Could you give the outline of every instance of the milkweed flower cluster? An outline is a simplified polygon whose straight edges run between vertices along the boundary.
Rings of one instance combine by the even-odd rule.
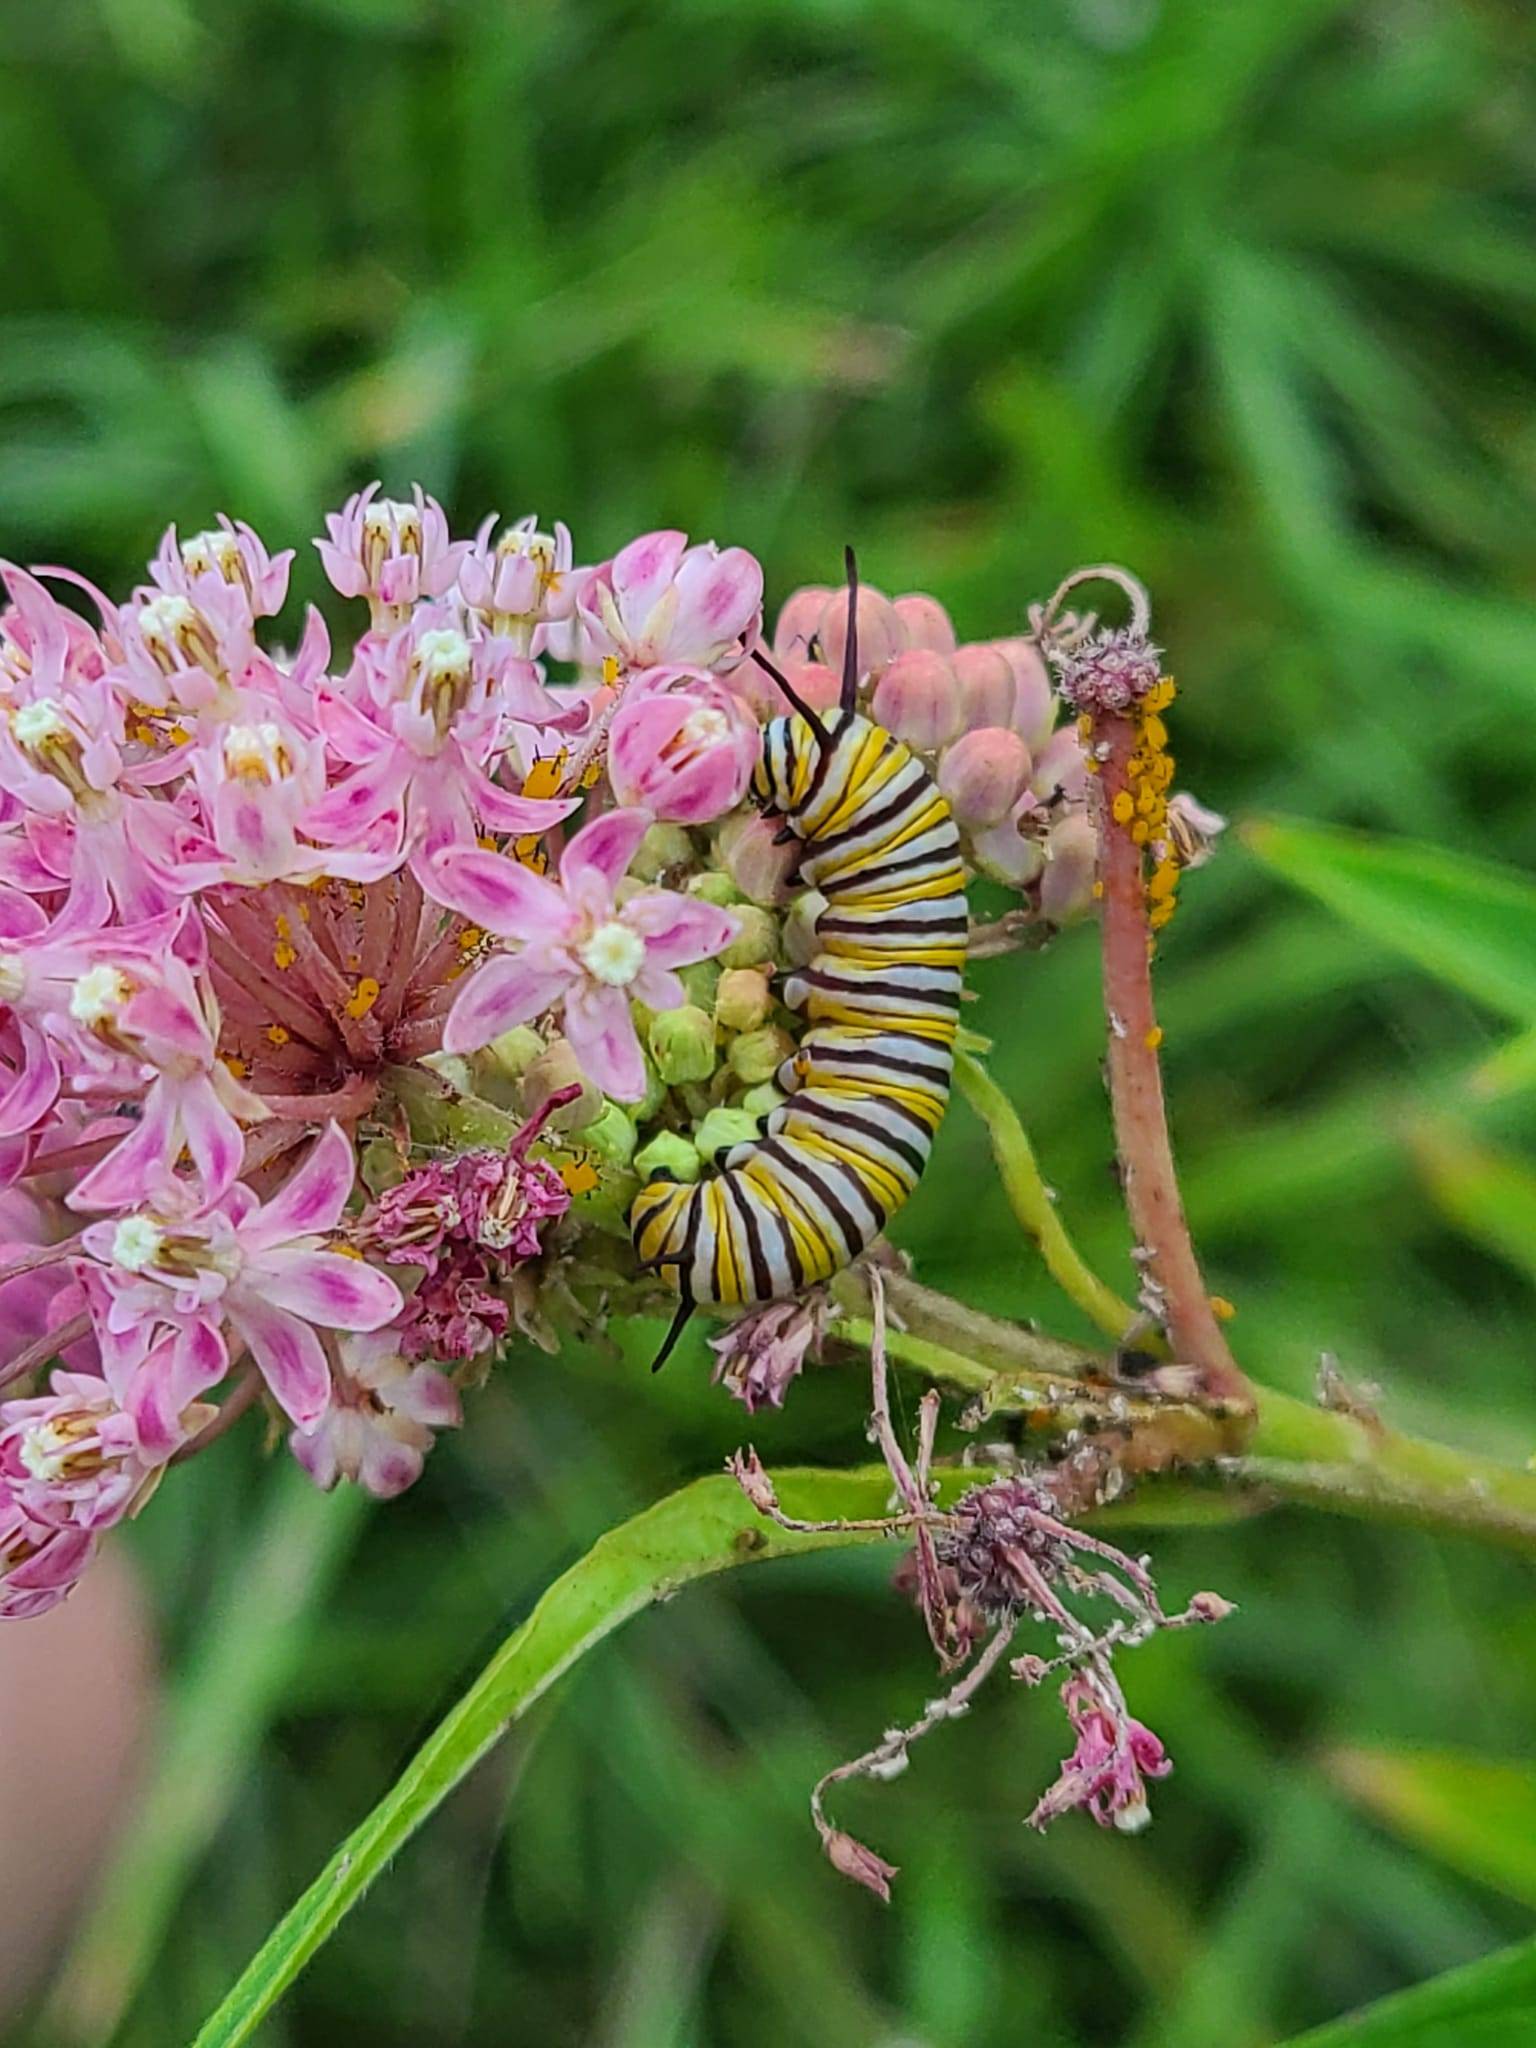
[[[398,1494],[514,1337],[549,1346],[622,1306],[655,1306],[659,1284],[637,1271],[622,1224],[640,1179],[660,1169],[693,1180],[773,1110],[798,1027],[777,979],[811,934],[791,862],[747,797],[764,721],[785,704],[753,654],[771,647],[806,701],[830,704],[844,651],[846,591],[796,591],[765,634],[762,571],[750,554],[664,529],[581,566],[566,528],[527,518],[460,537],[425,493],[391,501],[371,485],[327,518],[316,546],[326,579],[356,612],[338,643],[320,610],[289,607],[292,556],[228,517],[190,538],[167,531],[140,586],[115,599],[66,569],[0,568],[0,1589],[0,1614],[35,1614],[66,1595],[112,1525],[145,1506],[171,1468],[259,1401],[314,1481]],[[950,800],[972,868],[1014,887],[1026,916],[1057,925],[1091,906],[1085,758],[1032,638],[961,644],[936,599],[859,596],[860,704],[923,756]],[[747,1405],[780,1401],[821,1327],[815,1303],[742,1331],[722,1352],[720,1378]],[[1195,809],[1186,836],[1220,824]]]

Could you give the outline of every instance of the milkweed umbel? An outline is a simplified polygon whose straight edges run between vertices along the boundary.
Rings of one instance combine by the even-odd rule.
[[[856,575],[849,551],[849,611],[840,706],[822,715],[808,707],[760,655],[796,710],[767,724],[753,784],[753,799],[803,845],[799,874],[828,899],[815,927],[822,950],[784,983],[785,1004],[804,1013],[810,1026],[777,1077],[788,1098],[765,1120],[761,1137],[729,1150],[716,1173],[693,1185],[657,1177],[640,1190],[629,1219],[640,1261],[674,1280],[682,1301],[657,1365],[661,1365],[697,1303],[751,1304],[794,1294],[850,1264],[909,1197],[922,1172],[948,1099],[966,945],[967,915],[958,834],[947,803],[908,746],[857,712]]]

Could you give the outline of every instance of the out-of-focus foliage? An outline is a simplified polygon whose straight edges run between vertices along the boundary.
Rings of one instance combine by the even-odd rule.
[[[1079,559],[1123,558],[1149,579],[1178,676],[1181,779],[1240,820],[1281,811],[1536,866],[1535,17],[1512,0],[949,0],[37,0],[7,12],[0,89],[0,546],[125,583],[165,522],[239,512],[286,545],[356,481],[423,479],[468,524],[491,506],[569,517],[585,557],[660,522],[756,548],[777,590],[831,574],[848,537],[883,587],[936,589],[968,634],[1002,632]],[[875,1553],[809,1559],[690,1594],[593,1656],[437,1820],[323,1954],[264,2039],[437,2044],[1062,2044],[1250,2048],[1519,1936],[1529,1913],[1427,1834],[1362,1812],[1324,1767],[1341,1745],[1527,1757],[1536,1701],[1529,1574],[1501,1556],[1294,1515],[1161,1539],[1168,1588],[1213,1584],[1243,1604],[1222,1630],[1141,1651],[1127,1677],[1179,1764],[1142,1839],[1019,1825],[1061,1748],[1047,1704],[997,1693],[889,1787],[850,1793],[848,1819],[905,1869],[889,1916],[822,1867],[804,1813],[805,1786],[931,1689],[920,1636]],[[264,1629],[260,1481],[222,1450],[189,1467],[140,1531],[200,1805],[64,1984],[76,2040],[181,2041],[512,1617],[599,1531],[719,1458],[745,1430],[689,1351],[653,1384],[639,1342],[621,1357],[517,1358],[409,1500],[368,1518],[349,1561],[327,1556],[301,1616]],[[1532,1274],[1465,1175],[1529,1159],[1536,1059],[1489,1069],[1509,1016],[1284,887],[1238,843],[1195,880],[1161,951],[1169,1061],[1191,1213],[1250,1369],[1299,1390],[1327,1346],[1406,1423],[1506,1455],[1536,1438]],[[980,969],[976,1013],[1086,1251],[1125,1275],[1097,1065],[1094,949],[1085,937]],[[1011,1233],[978,1128],[959,1104],[902,1237],[934,1282],[1079,1335]],[[824,1373],[752,1429],[770,1464],[861,1457],[861,1391]]]

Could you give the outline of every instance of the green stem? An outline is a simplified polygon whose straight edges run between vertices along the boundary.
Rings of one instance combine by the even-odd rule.
[[[1221,1415],[1173,1401],[1139,1405],[1117,1391],[1128,1429],[1124,1468],[1133,1473],[1165,1468],[1168,1463],[1209,1466],[1221,1480],[1258,1494],[1359,1518],[1395,1520],[1536,1552],[1536,1473],[1402,1433],[1367,1417],[1308,1403],[1273,1389],[1255,1385],[1257,1420],[1240,1456],[1231,1456]],[[976,1397],[975,1410],[988,1416],[1038,1415],[1042,1406],[1036,1335],[978,1314],[905,1277],[887,1284],[908,1328],[923,1331],[921,1349],[892,1356],[957,1392]],[[1109,1361],[1078,1352],[1076,1370],[1085,1380],[1084,1397],[1103,1414],[1105,1391],[1114,1389]]]
[[[971,1054],[958,1050],[955,1061],[957,1087],[986,1128],[1003,1186],[1017,1221],[1037,1246],[1049,1275],[1073,1303],[1112,1340],[1122,1342],[1142,1317],[1093,1272],[1076,1248],[1063,1224],[1051,1193],[1042,1179],[1029,1137],[1008,1098]]]

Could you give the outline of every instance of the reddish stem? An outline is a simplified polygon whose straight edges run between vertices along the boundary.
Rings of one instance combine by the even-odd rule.
[[[1151,983],[1151,934],[1147,915],[1142,848],[1113,816],[1116,797],[1129,792],[1128,763],[1138,741],[1135,725],[1125,716],[1099,714],[1094,725],[1098,778],[1103,984],[1109,1031],[1107,1069],[1126,1204],[1144,1275],[1177,1359],[1201,1369],[1205,1399],[1251,1413],[1252,1391],[1231,1354],[1207,1293],[1184,1215],[1168,1128],[1158,1049],[1161,1040]]]

